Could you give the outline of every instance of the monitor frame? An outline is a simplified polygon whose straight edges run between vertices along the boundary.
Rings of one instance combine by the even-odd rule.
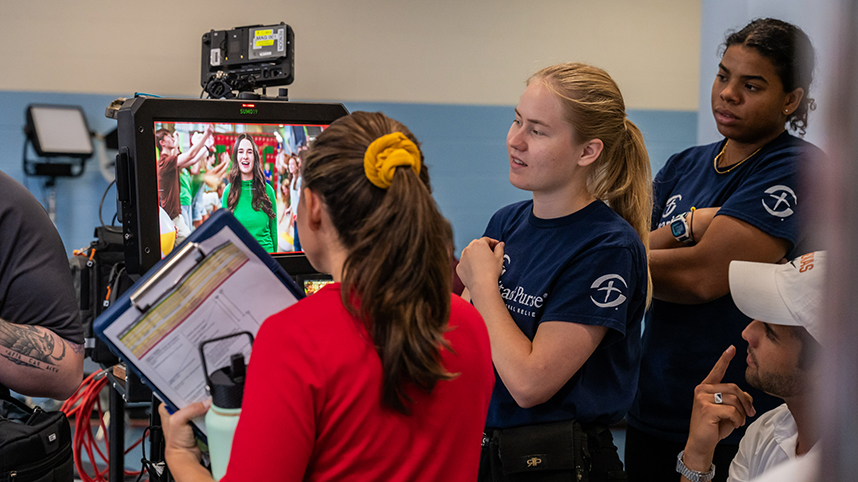
[[[335,120],[349,114],[344,105],[333,103],[302,103],[277,100],[217,99],[174,99],[145,97],[141,96],[125,100],[116,113],[119,150],[116,163],[117,209],[123,228],[126,268],[130,274],[142,274],[161,260],[156,146],[154,126],[156,122],[177,122],[255,124],[330,125]]]

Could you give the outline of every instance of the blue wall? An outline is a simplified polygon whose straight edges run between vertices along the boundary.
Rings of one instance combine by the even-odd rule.
[[[488,106],[359,102],[345,104],[349,110],[381,111],[407,125],[421,141],[431,174],[435,197],[443,213],[453,223],[457,250],[461,250],[470,240],[481,235],[490,215],[505,204],[527,198],[529,193],[517,190],[509,184],[505,137],[513,116],[513,106]],[[21,157],[24,141],[25,110],[29,103],[68,104],[81,105],[86,113],[91,130],[104,134],[115,128],[115,122],[103,116],[106,106],[119,95],[72,94],[0,91],[0,144],[7,147],[0,155],[0,169],[26,185],[46,205],[48,196],[43,191],[43,178],[24,178]],[[98,223],[98,205],[107,183],[99,173],[97,159],[88,160],[86,173],[80,178],[58,180],[57,189],[57,226],[68,251],[88,245],[93,238],[93,229]],[[643,131],[654,173],[662,166],[670,154],[695,144],[697,132],[697,113],[681,111],[631,110],[628,117]],[[115,213],[114,192],[112,188],[104,205],[103,218],[108,224]],[[31,148],[29,158],[36,158]]]

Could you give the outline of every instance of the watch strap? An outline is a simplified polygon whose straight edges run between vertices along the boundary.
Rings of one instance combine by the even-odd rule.
[[[671,233],[677,241],[687,245],[694,245],[691,232],[691,227],[688,222],[688,212],[676,216],[671,222],[670,225]],[[682,231],[680,234],[676,234],[674,227],[675,224],[680,224]]]
[[[707,472],[701,472],[690,469],[684,464],[683,460],[684,450],[678,454],[677,459],[676,471],[686,478],[691,482],[709,482],[714,478],[715,472],[715,465],[711,464],[710,470]]]

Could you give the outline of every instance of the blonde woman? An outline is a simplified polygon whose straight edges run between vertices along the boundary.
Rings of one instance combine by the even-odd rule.
[[[632,403],[637,383],[642,319],[648,298],[647,244],[651,206],[650,166],[640,131],[626,116],[622,95],[614,81],[603,70],[575,62],[546,67],[529,78],[507,137],[511,184],[532,193],[532,199],[505,207],[492,216],[483,238],[473,241],[463,252],[458,272],[488,328],[497,376],[486,425],[480,480],[573,480],[592,463],[590,481],[612,480],[623,471],[607,427],[621,420]],[[573,434],[585,433],[589,442],[583,447],[573,441]],[[576,467],[567,461],[590,459]],[[527,454],[545,454],[535,460]]]

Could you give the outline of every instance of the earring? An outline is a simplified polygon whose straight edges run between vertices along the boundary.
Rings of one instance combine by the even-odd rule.
[[[784,112],[786,114],[790,113],[789,112],[788,109],[785,109]]]

